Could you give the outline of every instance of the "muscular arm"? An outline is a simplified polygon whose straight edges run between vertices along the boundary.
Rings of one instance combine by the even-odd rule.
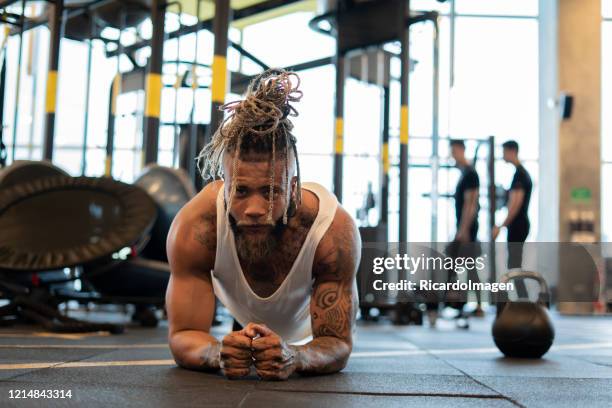
[[[519,189],[514,189],[510,190],[509,196],[508,209],[508,213],[505,220],[501,226],[506,226],[510,224],[514,219],[518,213],[522,205],[524,200],[525,192],[522,188],[517,188]]]
[[[466,190],[464,194],[464,202],[462,210],[462,215],[459,226],[458,230],[458,234],[462,234],[465,236],[469,235],[469,231],[472,224],[476,215],[476,211],[478,202],[478,189],[475,188]]]
[[[315,281],[310,306],[313,340],[302,346],[293,346],[296,353],[296,371],[309,374],[321,374],[337,372],[345,367],[352,349],[352,335],[357,307],[357,295],[354,291],[354,280],[360,258],[361,244],[359,234],[351,218],[343,209],[339,208],[335,218],[326,235],[321,242],[317,250],[314,271]]]
[[[193,200],[179,212],[170,229],[167,241],[168,258],[171,270],[171,275],[166,295],[166,304],[169,326],[169,343],[171,351],[178,365],[185,368],[197,370],[218,370],[220,365],[219,358],[220,343],[209,333],[214,315],[215,301],[210,272],[213,267],[216,245],[216,234],[214,216],[214,198],[219,188],[212,183],[208,186]]]

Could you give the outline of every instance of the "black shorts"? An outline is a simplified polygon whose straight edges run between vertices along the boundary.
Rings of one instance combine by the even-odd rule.
[[[530,221],[526,218],[516,218],[512,223],[507,226],[507,242],[525,242],[529,233],[530,229]]]

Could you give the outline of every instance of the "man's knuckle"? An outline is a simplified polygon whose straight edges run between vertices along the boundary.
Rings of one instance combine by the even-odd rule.
[[[226,370],[224,374],[229,378],[237,378],[242,377],[248,374],[248,370],[247,369],[237,368],[233,368]]]

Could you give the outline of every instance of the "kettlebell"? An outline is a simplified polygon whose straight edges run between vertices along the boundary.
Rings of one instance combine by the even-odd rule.
[[[547,310],[550,300],[550,296],[547,284],[540,274],[535,272],[519,271],[514,271],[506,274],[501,278],[501,282],[508,282],[514,279],[533,279],[539,282],[540,290],[537,303],[528,300],[510,301],[506,291],[500,291],[498,296],[497,315],[492,328],[492,333],[494,341],[499,350],[507,357],[532,358],[541,358],[550,348],[554,339],[554,329]]]

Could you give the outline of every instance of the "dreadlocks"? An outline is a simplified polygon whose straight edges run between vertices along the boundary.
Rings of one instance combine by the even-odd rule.
[[[297,184],[296,205],[301,203],[301,186],[300,169],[295,137],[291,132],[293,126],[288,116],[298,116],[297,110],[289,103],[299,101],[303,94],[298,89],[300,82],[298,74],[280,69],[269,69],[259,75],[250,83],[244,99],[224,104],[220,109],[229,113],[214,134],[210,143],[205,146],[197,158],[199,171],[204,179],[222,178],[223,174],[222,162],[225,152],[233,155],[232,174],[237,174],[240,157],[249,153],[270,154],[269,206],[268,211],[268,220],[272,221],[273,199],[275,176],[275,166],[278,154],[285,159],[284,183],[289,183],[289,168],[290,148],[294,156],[297,169]],[[234,176],[230,190],[230,197],[225,210],[229,213],[236,189],[236,180]],[[283,224],[287,223],[289,205],[287,205],[283,217]],[[287,188],[286,202],[290,202],[290,188]],[[291,82],[292,77],[296,83]]]

